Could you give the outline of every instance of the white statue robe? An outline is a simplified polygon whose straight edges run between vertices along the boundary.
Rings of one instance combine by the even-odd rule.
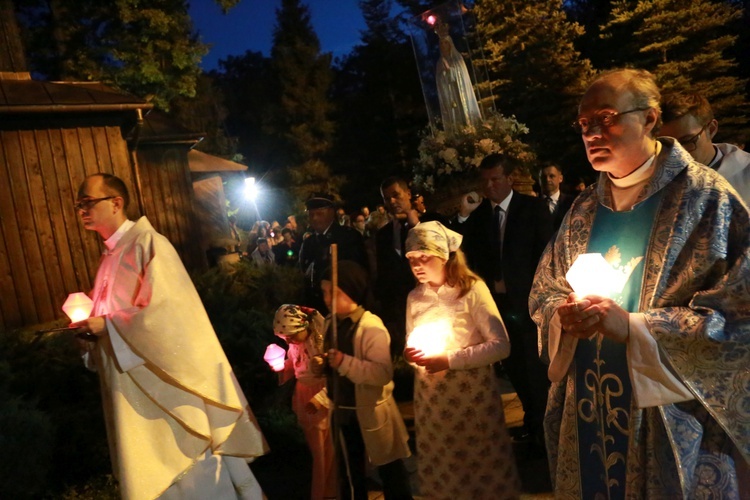
[[[229,498],[261,498],[262,491],[246,463],[267,452],[267,446],[189,276],[171,244],[143,217],[137,223],[125,222],[117,233],[105,242],[108,248],[103,255],[92,294],[95,315],[105,315],[108,333],[93,344],[91,360],[99,374],[113,469],[124,499],[178,498],[182,499]]]
[[[645,255],[640,300],[635,316],[642,318],[657,347],[657,358],[652,366],[641,366],[641,380],[656,372],[654,383],[663,375],[658,363],[663,363],[695,398],[686,402],[653,401],[640,405],[637,390],[647,388],[640,398],[643,402],[653,396],[644,381],[633,385],[633,401],[629,410],[627,468],[624,486],[626,498],[685,498],[692,497],[740,498],[747,493],[747,466],[750,455],[750,409],[748,391],[750,376],[750,225],[747,208],[724,178],[694,161],[672,138],[659,138],[662,145],[654,174],[636,199],[636,205],[661,192],[662,197]],[[539,263],[529,301],[531,315],[539,327],[540,355],[555,366],[558,346],[551,342],[550,332],[555,329],[556,311],[572,291],[564,276],[578,256],[586,251],[598,203],[612,208],[610,181],[604,173],[597,184],[588,188],[575,201],[553,243],[546,250]],[[581,498],[582,482],[591,479],[579,466],[576,424],[579,414],[575,383],[575,363],[570,356],[565,368],[549,371],[552,380],[544,426],[556,498]],[[628,344],[627,357],[632,379],[634,373],[633,352]]]

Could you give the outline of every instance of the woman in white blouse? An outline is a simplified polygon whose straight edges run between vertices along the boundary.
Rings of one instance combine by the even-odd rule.
[[[491,364],[508,357],[510,345],[502,319],[485,283],[467,267],[460,248],[461,236],[435,221],[419,224],[410,230],[406,243],[406,254],[419,285],[410,293],[407,303],[407,346],[404,352],[405,359],[415,367],[415,418],[420,492],[426,499],[501,499],[518,497],[520,485],[509,437],[507,433],[499,384]]]

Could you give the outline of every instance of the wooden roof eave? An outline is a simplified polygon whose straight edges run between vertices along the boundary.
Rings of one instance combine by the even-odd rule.
[[[48,113],[91,113],[114,112],[120,112],[152,109],[153,105],[149,103],[110,103],[108,104],[73,104],[69,105],[61,104],[35,105],[0,105],[0,114],[24,114],[37,113],[41,114]]]

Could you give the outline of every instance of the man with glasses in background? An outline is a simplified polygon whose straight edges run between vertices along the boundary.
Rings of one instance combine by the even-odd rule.
[[[556,498],[747,498],[750,451],[750,408],[746,391],[750,361],[750,239],[748,210],[724,177],[694,161],[672,137],[656,137],[661,123],[660,94],[653,75],[644,70],[626,69],[603,73],[592,83],[581,100],[574,128],[581,133],[589,163],[600,172],[598,182],[584,190],[572,205],[551,245],[546,248],[537,269],[528,305],[539,330],[539,343],[551,383],[545,418],[545,435]],[[602,291],[573,290],[570,282],[578,282],[569,271],[580,255],[596,253],[603,257],[602,269],[583,269],[583,274]],[[603,292],[601,285],[620,284]]]
[[[699,162],[712,168],[725,177],[738,192],[746,204],[750,205],[750,154],[734,145],[725,143],[712,143],[712,139],[718,131],[718,124],[708,100],[698,93],[686,92],[678,92],[663,95],[662,102],[663,124],[660,135],[676,138],[684,148]]]

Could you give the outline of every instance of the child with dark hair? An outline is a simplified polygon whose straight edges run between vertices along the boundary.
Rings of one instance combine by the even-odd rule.
[[[411,499],[411,495],[407,472],[402,459],[410,456],[407,430],[392,395],[394,385],[392,380],[393,370],[390,353],[390,337],[380,318],[368,311],[362,306],[369,294],[368,273],[363,267],[352,261],[340,261],[338,267],[338,286],[334,293],[330,270],[324,274],[321,284],[324,301],[331,310],[335,296],[336,318],[328,317],[326,337],[328,386],[327,396],[335,400],[333,416],[341,438],[341,457],[339,469],[341,498],[368,499],[366,481],[366,456],[377,469],[383,484],[385,499]],[[333,345],[332,323],[337,320],[337,345]],[[335,382],[339,388],[334,396],[332,387]]]

